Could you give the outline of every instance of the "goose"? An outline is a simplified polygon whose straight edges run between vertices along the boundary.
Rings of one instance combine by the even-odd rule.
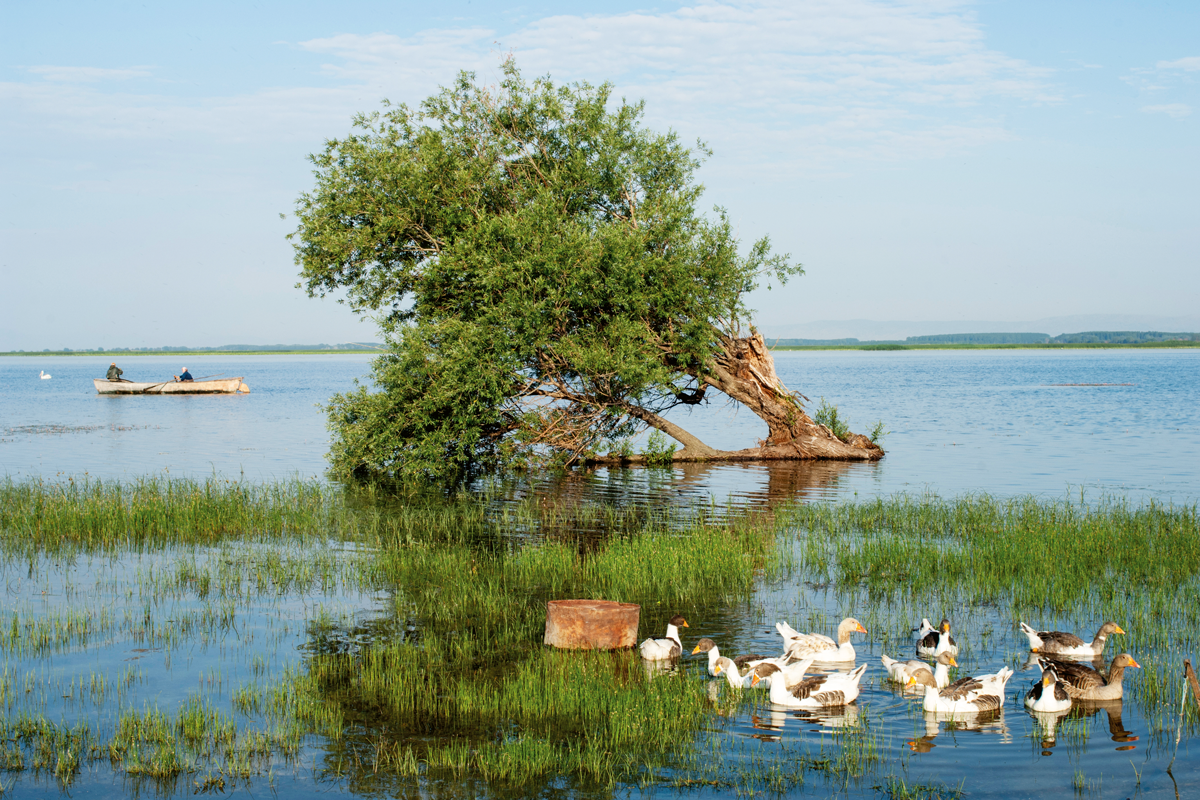
[[[745,673],[741,673],[739,666],[732,660],[726,657],[722,657],[717,660],[716,674],[725,676],[730,685],[735,688],[769,689],[773,682],[772,676],[783,675],[785,684],[798,683],[812,664],[811,658],[788,664],[781,663],[782,660],[762,660]],[[767,670],[768,665],[772,668]]]
[[[864,664],[848,673],[834,673],[803,678],[797,682],[789,684],[787,680],[772,679],[770,687],[770,700],[775,705],[791,708],[818,708],[845,705],[855,700],[859,693],[859,684],[868,665]],[[773,664],[765,664],[755,670],[751,684],[755,686],[764,679],[781,671]],[[812,658],[807,658],[797,664],[812,663]]]
[[[851,634],[857,632],[866,634],[867,630],[855,618],[846,618],[838,625],[836,642],[827,636],[815,633],[801,634],[785,622],[777,623],[776,629],[784,640],[785,649],[784,656],[790,660],[797,660],[812,656],[815,663],[821,664],[851,662],[855,660],[855,651],[849,640]]]
[[[926,685],[923,706],[925,711],[949,713],[970,713],[999,710],[1003,704],[1006,683],[1013,673],[1010,668],[1005,667],[994,674],[961,678],[942,689]],[[911,686],[917,685],[917,679],[911,675],[906,685]]]
[[[890,680],[899,683],[906,684],[910,676],[915,677],[918,684],[933,685],[938,689],[945,688],[949,683],[949,667],[958,665],[952,654],[945,652],[938,655],[933,671],[924,661],[912,660],[901,662],[886,655],[881,655],[881,660],[887,671]]]
[[[1120,653],[1112,662],[1107,679],[1095,669],[1073,662],[1044,660],[1045,668],[1053,669],[1066,692],[1072,699],[1105,701],[1122,699],[1123,695],[1123,678],[1126,667],[1141,668],[1140,664],[1128,653]]]
[[[51,375],[45,373],[44,370],[40,370],[40,379],[45,380],[51,379]]]
[[[939,626],[935,629],[923,618],[921,631],[925,631],[918,641],[916,651],[918,656],[933,658],[943,652],[947,652],[956,657],[959,653],[959,648],[950,634],[950,621],[944,617]]]
[[[715,642],[710,638],[705,637],[701,639],[691,653],[694,655],[706,651],[708,655],[708,671],[711,676],[717,676],[716,665],[719,659],[723,658]],[[766,656],[758,654],[751,654],[736,657],[730,660],[739,670],[756,665],[759,661],[768,660]]]
[[[688,627],[686,620],[680,615],[675,615],[668,623],[665,638],[649,638],[640,644],[639,649],[642,658],[649,661],[658,661],[676,659],[682,655],[682,646],[678,631],[678,627]]]
[[[1059,680],[1053,666],[1047,665],[1043,667],[1041,679],[1035,683],[1025,696],[1024,706],[1034,712],[1058,712],[1068,710],[1072,704],[1072,698]]]
[[[1090,644],[1074,634],[1058,631],[1037,631],[1023,622],[1019,623],[1021,629],[1028,638],[1030,651],[1056,655],[1088,658],[1102,655],[1107,637],[1112,634],[1125,634],[1124,630],[1114,622],[1108,621],[1101,626]]]

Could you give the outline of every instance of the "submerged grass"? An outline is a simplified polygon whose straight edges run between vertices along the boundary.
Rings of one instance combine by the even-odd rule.
[[[0,653],[27,666],[116,636],[169,656],[185,642],[240,641],[255,657],[236,681],[219,670],[201,674],[198,690],[175,707],[135,706],[132,672],[74,677],[60,686],[6,664],[0,672],[0,761],[5,769],[43,771],[68,784],[84,762],[104,759],[129,775],[205,791],[269,772],[274,758],[293,759],[318,740],[325,753],[320,773],[366,791],[396,793],[427,779],[474,794],[475,782],[527,794],[567,782],[610,792],[612,786],[726,787],[778,794],[804,786],[807,776],[840,785],[875,773],[879,793],[894,797],[958,797],[960,789],[879,776],[887,745],[864,710],[815,747],[731,750],[722,721],[765,701],[680,673],[649,674],[635,653],[563,653],[541,645],[547,600],[586,596],[641,604],[643,635],[659,633],[675,612],[701,619],[718,609],[748,607],[758,587],[804,579],[869,607],[860,615],[874,633],[907,637],[914,606],[963,616],[980,607],[1006,608],[1013,621],[1071,620],[1083,629],[1111,617],[1130,632],[1119,648],[1155,654],[1135,685],[1136,700],[1167,729],[1167,710],[1179,704],[1174,662],[1200,642],[1200,530],[1196,508],[1057,503],[1028,499],[900,497],[866,503],[775,507],[769,515],[710,508],[652,509],[533,497],[517,502],[343,490],[304,482],[257,486],[225,481],[0,483],[0,562],[39,581],[37,564],[149,554],[118,610],[97,602],[105,587],[80,589],[67,576],[41,594],[66,597],[61,608],[13,608],[0,622]],[[247,610],[303,598],[301,659],[277,663],[259,653],[244,620]],[[52,694],[119,706],[110,724],[64,726],[26,708]],[[381,606],[369,615],[332,613],[309,597],[370,596]],[[973,646],[985,646],[994,632],[982,631]],[[165,612],[167,599],[191,604]]]

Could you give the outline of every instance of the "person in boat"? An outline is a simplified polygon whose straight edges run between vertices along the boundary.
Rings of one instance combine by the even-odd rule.
[[[109,381],[120,381],[123,374],[123,372],[113,361],[107,372],[106,379]]]
[[[180,375],[175,378],[176,382],[190,382],[194,380],[192,376],[186,367],[183,367]]]

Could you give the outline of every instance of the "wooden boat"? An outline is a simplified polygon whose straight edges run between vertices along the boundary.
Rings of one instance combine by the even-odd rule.
[[[99,394],[220,394],[249,393],[249,388],[240,377],[180,382],[168,381],[153,383],[122,381],[110,381],[103,379],[94,379],[95,388]]]

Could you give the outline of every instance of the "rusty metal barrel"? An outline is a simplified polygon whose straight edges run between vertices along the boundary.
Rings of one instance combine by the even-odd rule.
[[[555,647],[565,649],[608,649],[631,648],[636,644],[640,612],[640,605],[601,600],[569,599],[548,601],[544,643]]]

